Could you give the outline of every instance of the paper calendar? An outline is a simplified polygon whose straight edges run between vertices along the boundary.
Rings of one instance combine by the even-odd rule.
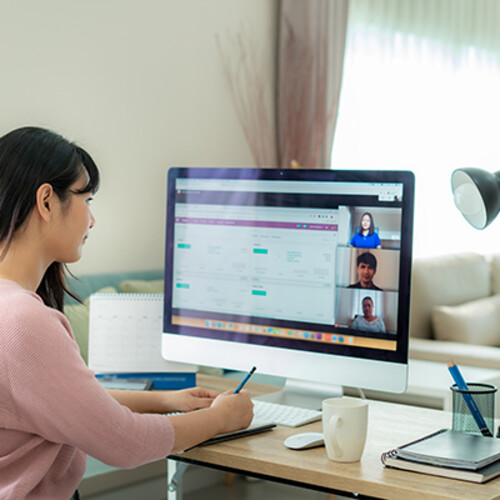
[[[141,294],[93,294],[90,299],[89,346],[89,368],[98,373],[150,373],[173,372],[195,372],[197,367],[193,365],[166,361],[161,357],[161,342],[163,326],[163,295]]]

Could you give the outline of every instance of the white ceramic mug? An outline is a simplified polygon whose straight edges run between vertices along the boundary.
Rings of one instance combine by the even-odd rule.
[[[322,418],[324,439],[328,457],[331,461],[346,462],[360,461],[364,449],[366,438],[368,422],[368,402],[364,400],[351,397],[339,397],[327,399],[322,402],[322,407],[323,413]]]

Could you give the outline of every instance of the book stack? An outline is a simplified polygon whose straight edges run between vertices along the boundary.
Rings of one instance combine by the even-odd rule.
[[[449,429],[441,429],[441,430],[382,454],[381,459],[383,464],[388,467],[457,479],[479,483],[483,483],[500,475],[500,439],[495,438],[469,434]]]

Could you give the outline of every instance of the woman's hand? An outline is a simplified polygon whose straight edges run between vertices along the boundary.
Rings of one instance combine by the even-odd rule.
[[[247,390],[243,389],[238,394],[234,394],[230,391],[220,394],[214,401],[211,407],[215,410],[221,412],[221,423],[223,427],[220,433],[230,432],[248,427],[252,421],[253,415],[253,403],[250,398],[250,394]]]
[[[212,403],[219,394],[217,391],[207,389],[200,387],[168,392],[170,393],[165,393],[165,397],[168,397],[168,403],[171,407],[171,411],[179,411],[186,412],[198,409],[210,407]]]
[[[210,407],[188,413],[170,416],[168,417],[171,421],[174,427],[175,433],[175,439],[174,450],[178,451],[187,449],[204,441],[218,434],[229,432],[245,428],[250,424],[253,416],[253,404],[250,398],[248,391],[244,390],[237,394],[233,394],[229,391],[216,397]]]

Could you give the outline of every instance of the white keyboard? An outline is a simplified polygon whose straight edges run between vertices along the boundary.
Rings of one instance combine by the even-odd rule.
[[[270,422],[289,427],[297,427],[321,419],[322,414],[321,410],[317,410],[268,402],[254,399],[254,420]]]

